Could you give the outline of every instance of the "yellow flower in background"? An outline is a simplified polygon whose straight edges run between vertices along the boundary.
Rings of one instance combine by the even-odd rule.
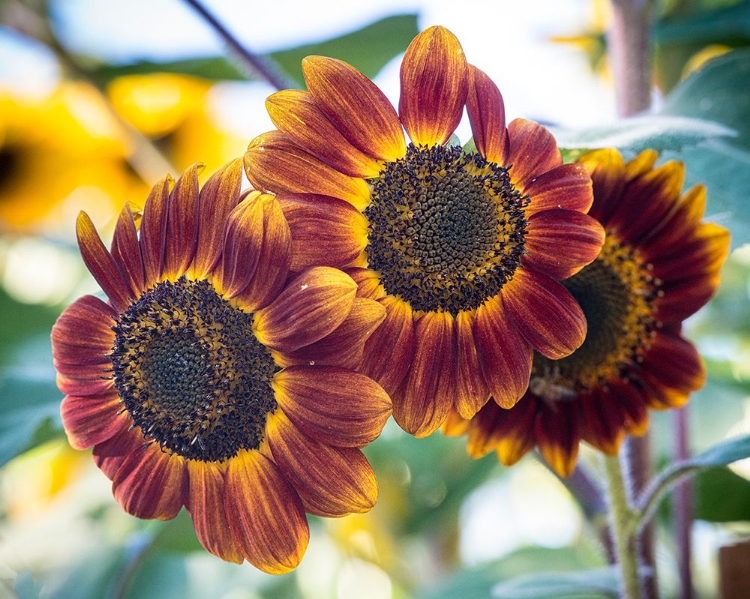
[[[78,210],[85,209],[100,221],[117,211],[127,199],[144,196],[145,183],[130,169],[127,160],[129,151],[121,128],[96,90],[86,84],[66,82],[40,101],[17,97],[6,90],[0,90],[0,230],[24,233],[65,233]]]
[[[166,73],[117,77],[108,87],[108,96],[114,108],[121,118],[151,140],[172,164],[181,172],[199,159],[206,166],[205,173],[210,173],[245,152],[247,138],[232,128],[221,125],[216,106],[215,90],[222,86],[198,77]]]

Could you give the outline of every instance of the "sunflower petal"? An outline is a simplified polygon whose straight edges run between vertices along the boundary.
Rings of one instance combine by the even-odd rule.
[[[174,518],[179,512],[187,497],[188,485],[186,462],[181,458],[162,451],[158,444],[153,443],[140,450],[135,451],[127,456],[113,478],[113,492],[116,499],[127,512],[140,518],[166,520]]]
[[[559,283],[530,269],[518,268],[511,279],[502,290],[503,305],[512,316],[515,326],[533,347],[542,354],[551,359],[558,359],[569,355],[583,343],[586,335],[586,319],[579,305],[568,291]]]
[[[404,156],[406,152],[406,145],[401,124],[394,108],[380,89],[371,81],[353,67],[339,60],[318,56],[309,56],[302,60],[302,68],[307,86],[315,101],[327,117],[349,142],[366,154],[385,161],[394,161]]]
[[[377,502],[378,490],[375,475],[367,460],[360,450],[355,448],[335,448],[308,437],[298,430],[283,413],[276,413],[268,421],[268,439],[276,463],[300,495],[307,512],[322,516],[337,517],[352,513],[368,512]]]
[[[168,201],[165,248],[164,253],[163,278],[170,280],[176,280],[185,273],[193,260],[197,241],[199,184],[198,173],[202,165],[194,164],[184,172],[182,176],[177,180],[172,190]]]
[[[170,176],[166,176],[154,186],[145,204],[140,230],[140,243],[144,266],[146,287],[152,286],[160,279],[162,271],[166,241],[166,236],[169,202],[169,194],[173,181]]]
[[[625,187],[625,164],[620,153],[614,149],[601,149],[589,152],[580,157],[577,162],[587,170],[592,180],[594,202],[589,211],[589,215],[598,220],[606,229],[608,225],[611,214],[618,206]]]
[[[224,230],[224,226],[230,213],[239,202],[242,179],[242,160],[237,158],[212,175],[204,185],[200,192],[198,208],[198,227],[196,251],[191,272],[192,277],[198,280],[204,279],[214,268],[218,262],[221,254]]]
[[[228,522],[224,505],[224,499],[225,475],[222,469],[211,463],[194,460],[187,460],[189,483],[186,507],[193,521],[198,538],[206,550],[226,561],[237,563],[242,563],[244,558],[234,538]]]
[[[326,116],[320,105],[316,103],[310,93],[299,90],[284,90],[273,94],[266,99],[266,107],[274,125],[296,143],[326,164],[351,177],[372,178],[379,175],[381,168],[380,163],[352,145]]]
[[[439,26],[433,26],[417,35],[408,47],[403,60],[400,73],[401,93],[399,104],[399,116],[414,146],[442,145],[450,138],[461,120],[468,91],[468,69],[466,59],[458,39],[448,30]]]
[[[131,293],[130,286],[120,271],[115,261],[101,240],[89,216],[84,212],[80,212],[76,224],[76,232],[79,246],[83,261],[116,310],[120,312],[124,311],[129,304]]]
[[[339,447],[362,447],[377,438],[391,413],[392,408],[390,398],[378,384],[364,375],[340,368],[292,366],[276,373],[272,381],[278,403],[291,422],[305,434],[323,443]]]
[[[611,455],[616,455],[626,433],[626,414],[622,409],[619,403],[615,402],[610,392],[602,392],[598,387],[590,393],[583,394],[576,398],[578,411],[581,415],[581,431],[583,439],[604,453]]]
[[[500,91],[493,81],[483,72],[472,65],[468,65],[469,82],[466,106],[470,122],[475,145],[480,154],[489,161],[502,165],[506,163],[508,153],[509,139],[506,127],[504,102]]]
[[[327,165],[311,154],[295,144],[289,138],[279,131],[273,131],[257,137],[251,141],[244,157],[244,164],[247,177],[255,188],[276,193],[315,193],[345,200],[361,210],[365,208],[370,198],[370,190],[366,180],[348,176]]]
[[[225,297],[230,298],[234,297],[246,289],[256,270],[263,243],[263,205],[259,198],[261,194],[257,192],[252,192],[249,196],[233,209],[227,218],[221,259],[217,269],[218,285]]]
[[[433,433],[441,426],[454,402],[456,396],[457,378],[455,324],[452,315],[447,312],[426,312],[415,324],[416,350],[414,358],[402,386],[393,395],[393,409],[394,419],[404,430],[417,437],[424,437]]]
[[[238,547],[247,561],[262,571],[273,574],[284,574],[296,568],[303,556],[309,541],[309,528],[300,499],[272,461],[257,451],[243,451],[228,462],[224,502],[228,521]]]
[[[573,471],[576,465],[580,441],[580,432],[576,411],[563,408],[557,409],[543,409],[538,412],[534,430],[539,450],[553,471],[562,477],[568,477]]]
[[[131,429],[128,425],[116,433],[113,437],[106,441],[95,445],[92,452],[95,463],[110,480],[112,480],[127,456],[136,451],[140,451],[146,443],[139,427]]]
[[[605,233],[598,221],[580,212],[562,209],[540,211],[529,217],[526,238],[526,254],[522,257],[523,265],[558,280],[566,279],[597,258],[604,242]]]
[[[530,198],[530,203],[525,210],[527,215],[532,215],[541,211],[560,209],[587,213],[592,205],[594,196],[592,188],[592,181],[584,165],[572,163],[558,166],[533,178],[525,187],[525,192]]]
[[[483,376],[477,347],[472,330],[474,318],[473,312],[459,312],[456,318],[456,328],[458,380],[455,408],[462,417],[467,419],[473,417],[490,398],[489,390]]]
[[[116,337],[111,327],[115,324],[117,315],[111,307],[94,296],[87,295],[78,299],[65,310],[57,320],[51,331],[52,353],[55,361],[75,365],[105,364],[109,362],[108,357]]]
[[[510,176],[513,183],[525,192],[527,184],[540,175],[562,164],[562,159],[555,139],[547,129],[537,123],[523,119],[516,119],[508,125],[510,145],[507,164],[510,168]]]
[[[111,255],[117,265],[118,269],[129,283],[130,297],[139,297],[145,289],[145,277],[142,257],[133,215],[129,205],[126,204],[121,212],[116,225],[111,246]]]
[[[352,307],[356,294],[356,285],[352,279],[342,271],[328,267],[315,267],[306,270],[292,280],[271,304],[256,312],[253,326],[255,334],[260,342],[272,349],[286,353],[292,352],[321,339],[335,330],[346,318]]]
[[[531,373],[533,351],[529,344],[512,323],[504,310],[499,296],[495,296],[487,301],[477,309],[473,327],[473,331],[485,380],[495,401],[504,408],[509,408],[516,404],[527,389]]]
[[[655,337],[647,355],[641,365],[641,377],[651,389],[657,390],[658,408],[679,407],[685,403],[690,393],[699,389],[705,384],[706,376],[705,367],[699,353],[693,344],[678,335],[660,331]]]
[[[514,407],[508,410],[502,409],[494,402],[489,402],[485,408],[495,415],[494,423],[490,418],[486,424],[488,434],[495,438],[493,445],[499,460],[503,465],[508,466],[514,465],[534,447],[536,443],[534,428],[537,412],[540,408],[537,400],[530,394],[526,394]]]
[[[70,445],[76,449],[85,449],[103,442],[109,439],[122,429],[128,427],[128,415],[122,412],[123,407],[117,394],[113,389],[93,395],[82,396],[68,395],[64,398],[61,404],[61,414],[63,426],[67,435]]]
[[[323,266],[342,267],[350,263],[363,252],[368,242],[367,233],[369,224],[363,214],[347,202],[334,198],[309,194],[304,196],[298,195],[280,194],[277,198],[289,225],[292,236],[292,257],[291,270],[297,272],[312,266]]]

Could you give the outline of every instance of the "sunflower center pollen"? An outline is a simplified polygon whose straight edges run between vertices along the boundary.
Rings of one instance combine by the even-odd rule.
[[[458,146],[417,147],[410,145],[404,158],[386,164],[379,178],[372,181],[371,203],[364,211],[369,223],[367,254],[369,267],[378,272],[387,293],[398,296],[419,311],[447,311],[455,315],[460,311],[474,309],[498,292],[513,275],[523,253],[526,224],[524,208],[528,201],[511,183],[508,170],[473,153],[467,154]]]
[[[166,450],[188,459],[217,462],[233,457],[241,449],[257,449],[263,441],[266,417],[277,408],[270,382],[277,368],[266,348],[256,339],[252,331],[252,315],[241,311],[219,296],[208,281],[191,281],[183,278],[175,282],[163,281],[142,295],[122,316],[115,328],[116,337],[111,356],[115,383],[125,408],[147,439],[157,442]]]
[[[598,258],[575,275],[562,283],[580,304],[588,323],[587,336],[580,348],[568,357],[553,361],[535,353],[530,388],[533,393],[548,400],[563,400],[575,397],[579,393],[620,379],[626,369],[638,363],[650,348],[658,323],[654,316],[654,301],[658,294],[659,283],[651,276],[649,268],[631,247],[616,240],[614,236],[608,236]]]

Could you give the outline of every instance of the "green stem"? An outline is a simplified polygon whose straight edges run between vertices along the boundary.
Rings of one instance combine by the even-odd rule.
[[[635,550],[634,525],[634,513],[629,504],[619,460],[619,456],[605,456],[605,468],[609,494],[610,507],[611,532],[613,537],[618,566],[620,571],[621,595],[624,599],[641,599],[641,587],[638,572],[637,554]]]

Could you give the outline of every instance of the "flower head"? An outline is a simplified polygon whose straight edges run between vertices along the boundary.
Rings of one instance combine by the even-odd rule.
[[[514,405],[528,386],[534,348],[552,360],[569,354],[583,342],[586,319],[571,295],[556,281],[570,276],[596,257],[604,238],[600,225],[586,214],[592,201],[590,177],[582,165],[564,165],[552,135],[540,125],[519,118],[506,126],[503,100],[498,89],[482,71],[467,63],[458,39],[442,27],[433,27],[418,35],[407,49],[401,68],[401,94],[398,113],[373,82],[345,62],[313,55],[302,62],[309,92],[289,90],[272,95],[266,104],[277,130],[252,140],[245,156],[246,173],[255,187],[276,193],[292,228],[293,269],[320,262],[347,269],[359,283],[359,295],[376,299],[388,311],[384,322],[368,341],[361,369],[384,386],[393,399],[395,420],[407,431],[421,437],[436,431],[452,408],[468,418],[492,397],[505,408]],[[476,150],[462,148],[451,139],[466,107]]]
[[[729,232],[716,224],[701,222],[705,208],[705,189],[699,185],[682,195],[684,165],[674,161],[655,168],[656,152],[646,151],[627,163],[615,150],[598,150],[585,155],[578,162],[592,174],[595,198],[590,213],[605,227],[606,239],[598,259],[562,283],[581,305],[589,323],[585,343],[571,355],[555,362],[535,353],[529,390],[511,410],[501,410],[491,401],[469,421],[454,413],[448,420],[444,430],[449,434],[468,432],[468,453],[477,458],[495,449],[502,463],[510,466],[536,445],[553,470],[566,477],[574,469],[581,439],[608,454],[615,454],[625,434],[642,434],[648,426],[648,409],[665,409],[682,406],[705,381],[705,371],[695,347],[681,336],[681,322],[704,305],[716,291],[720,267],[729,250]]]
[[[146,203],[139,233],[128,206],[121,214],[108,252],[85,212],[78,216],[77,231],[82,258],[110,301],[84,295],[63,312],[52,331],[53,352],[63,399],[61,413],[70,444],[80,449],[92,446],[96,463],[113,482],[113,494],[127,512],[143,518],[172,519],[184,505],[192,517],[200,542],[211,552],[228,561],[247,561],[269,573],[293,570],[303,555],[309,535],[305,511],[328,517],[369,510],[378,498],[375,477],[360,448],[378,436],[391,411],[390,399],[376,382],[350,369],[361,360],[363,342],[384,317],[384,309],[373,300],[356,297],[356,284],[346,273],[329,267],[311,267],[289,277],[291,234],[276,199],[255,191],[241,199],[241,161],[235,161],[211,177],[199,191],[198,168],[189,168],[175,184],[167,177],[155,186]]]

